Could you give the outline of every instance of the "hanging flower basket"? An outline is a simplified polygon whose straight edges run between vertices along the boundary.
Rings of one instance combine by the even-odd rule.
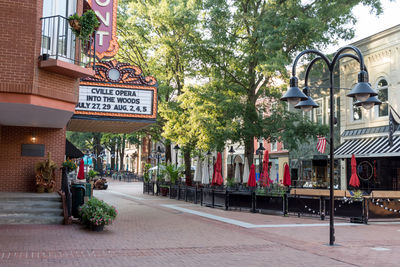
[[[71,28],[78,32],[79,32],[81,28],[80,23],[78,19],[70,19],[69,22],[69,26],[70,24]]]

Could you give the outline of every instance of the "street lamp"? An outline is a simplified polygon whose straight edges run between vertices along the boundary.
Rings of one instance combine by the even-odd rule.
[[[263,147],[263,143],[262,140],[259,144],[259,148],[256,150],[256,154],[259,155],[259,169],[260,177],[261,179],[262,167],[262,159],[263,151],[266,149]],[[261,138],[260,139],[261,141]]]
[[[234,174],[233,173],[233,153],[235,153],[235,149],[234,151],[233,146],[231,146],[229,151],[228,151],[231,155],[231,178],[232,178]]]
[[[161,155],[163,151],[161,150],[160,146],[158,146],[156,151],[157,159],[157,181],[159,177],[159,167],[160,155]]]
[[[174,149],[176,153],[175,154],[176,158],[175,156],[176,160],[176,169],[178,165],[178,153],[180,148],[178,144],[176,144],[174,148]]]
[[[305,111],[309,111],[313,108],[317,108],[318,106],[309,95],[308,80],[309,73],[314,63],[319,60],[323,60],[326,64],[328,68],[330,76],[329,82],[330,84],[330,146],[330,204],[329,208],[330,218],[330,239],[329,244],[333,246],[335,241],[334,232],[334,186],[333,182],[334,170],[334,123],[335,119],[334,114],[334,101],[333,78],[334,68],[336,64],[341,58],[348,57],[357,60],[360,65],[360,71],[358,74],[358,82],[352,90],[346,95],[349,97],[354,97],[358,100],[354,105],[361,106],[367,109],[371,108],[382,103],[374,96],[377,96],[377,92],[372,89],[368,81],[368,73],[364,63],[363,57],[359,49],[353,46],[346,46],[341,48],[333,55],[333,59],[331,60],[322,53],[316,50],[306,50],[300,53],[295,59],[292,68],[292,76],[290,79],[290,86],[288,90],[281,99],[283,101],[288,101],[291,105],[296,105],[295,108],[299,108]],[[300,58],[301,57],[307,54],[314,54],[318,56],[310,62],[306,70],[305,81],[305,87],[302,93],[298,87],[298,80],[296,76],[296,65]],[[350,50],[356,53],[355,54],[345,53],[344,52]]]

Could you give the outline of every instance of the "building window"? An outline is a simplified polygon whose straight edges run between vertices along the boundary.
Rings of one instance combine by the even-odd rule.
[[[277,151],[277,146],[278,148],[277,143],[279,142],[276,141],[274,142],[272,142],[271,145],[271,151]]]
[[[384,79],[380,79],[377,85],[378,97],[378,98],[382,103],[382,104],[377,106],[376,108],[376,112],[378,117],[383,117],[388,116],[388,82]]]
[[[55,57],[62,60],[73,63],[75,56],[75,36],[69,27],[67,18],[76,12],[77,0],[43,0],[42,35],[42,45],[41,54],[47,54],[51,57]]]
[[[319,107],[315,109],[315,121],[320,124],[323,124],[324,122],[324,116],[323,112],[324,108],[323,107],[323,103],[322,99],[314,101],[319,105]]]

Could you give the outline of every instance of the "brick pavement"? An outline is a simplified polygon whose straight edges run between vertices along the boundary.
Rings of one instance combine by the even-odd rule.
[[[119,213],[116,221],[102,232],[92,232],[79,225],[66,226],[60,225],[0,225],[0,266],[159,266],[379,266],[398,266],[400,246],[400,224],[336,226],[337,246],[331,247],[327,246],[329,231],[327,226],[259,228],[246,228],[168,208],[162,205],[167,204],[258,225],[273,224],[321,224],[317,218],[299,218],[292,216],[286,217],[207,208],[163,197],[156,197],[142,194],[141,184],[110,181],[109,190],[95,191],[95,195],[118,207]]]

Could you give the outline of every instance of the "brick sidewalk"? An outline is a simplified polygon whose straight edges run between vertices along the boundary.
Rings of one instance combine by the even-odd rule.
[[[0,266],[159,266],[380,266],[397,266],[400,258],[400,224],[335,226],[336,236],[338,246],[330,247],[326,245],[329,235],[329,226],[293,227],[293,224],[302,225],[329,223],[313,218],[284,217],[214,209],[161,197],[156,197],[142,194],[142,183],[127,183],[110,180],[109,190],[95,192],[96,196],[117,207],[119,214],[113,225],[107,226],[103,232],[92,232],[79,225],[66,226],[60,225],[0,225]],[[190,210],[256,225],[274,225],[274,228],[247,228],[169,208],[164,204],[173,205]],[[280,227],[284,224],[292,227]]]

